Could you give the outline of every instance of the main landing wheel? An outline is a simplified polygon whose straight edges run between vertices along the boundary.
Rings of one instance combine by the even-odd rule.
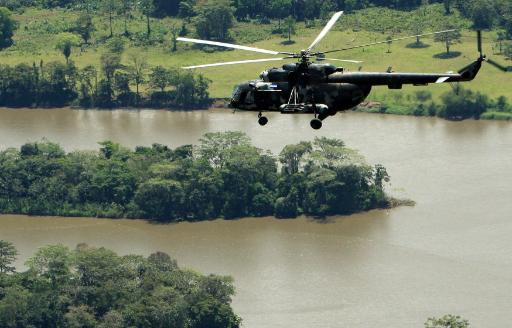
[[[258,122],[261,126],[265,126],[268,122],[268,118],[267,118],[264,116],[260,116],[258,120]]]
[[[317,130],[321,128],[322,126],[322,121],[320,119],[314,118],[316,119],[311,120],[310,124],[313,129]]]

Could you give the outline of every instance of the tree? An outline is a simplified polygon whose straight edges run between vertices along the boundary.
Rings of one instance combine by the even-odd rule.
[[[452,0],[443,0],[444,7],[445,9],[445,13],[446,15],[450,15],[451,13],[451,8]]]
[[[128,68],[129,73],[132,80],[136,86],[136,93],[137,97],[136,101],[138,106],[140,96],[139,89],[140,85],[145,82],[146,75],[146,71],[148,66],[146,57],[137,52],[130,54],[130,58],[131,64]]]
[[[187,0],[183,1],[180,1],[179,4],[178,16],[182,18],[188,23],[190,23],[191,19],[191,17],[195,16],[196,14],[194,7],[195,1],[193,0]]]
[[[11,46],[13,42],[12,39],[14,32],[17,28],[17,23],[12,17],[11,12],[6,8],[0,6],[0,50]]]
[[[504,48],[504,52],[503,53],[505,57],[509,60],[512,60],[512,42],[508,42],[505,46]]]
[[[429,318],[425,323],[425,328],[469,328],[469,322],[459,316],[456,316],[449,314],[439,318]]]
[[[498,54],[502,54],[503,52],[503,46],[504,42],[507,38],[506,32],[504,31],[498,31],[497,35],[497,39],[496,40],[498,44],[499,51]]]
[[[324,19],[329,19],[333,11],[334,12],[336,9],[336,5],[332,0],[328,0],[326,1],[322,1],[320,8],[320,18],[326,20]]]
[[[149,38],[151,33],[150,16],[155,12],[155,8],[154,1],[152,0],[141,0],[139,3],[139,7],[141,11],[146,17],[147,37]]]
[[[69,308],[69,312],[65,314],[66,327],[73,328],[95,328],[97,323],[94,315],[89,307],[85,305],[78,306],[73,306]]]
[[[387,53],[391,53],[391,47],[393,38],[392,36],[388,36],[386,39],[386,42],[388,46]]]
[[[118,7],[119,13],[123,16],[124,20],[124,33],[125,37],[130,35],[128,28],[128,22],[131,17],[132,11],[133,10],[135,5],[134,0],[119,0],[120,2]]]
[[[159,271],[164,272],[168,272],[178,270],[178,265],[176,261],[177,260],[172,259],[167,253],[158,251],[159,252],[152,253],[148,258],[149,263],[150,263],[156,266]]]
[[[4,240],[0,240],[0,273],[7,273],[14,272],[16,267],[12,266],[12,265],[16,259],[16,257],[18,253],[16,249],[13,245],[13,244],[9,242]]]
[[[124,316],[123,318],[122,314],[117,311],[113,310],[112,310],[108,312],[102,317],[100,322],[97,327],[100,328],[121,328],[125,327],[124,320]]]
[[[440,42],[445,44],[447,54],[450,54],[450,49],[453,44],[459,42],[461,37],[461,33],[457,30],[455,30],[455,31],[437,34],[435,35],[434,39],[436,42]],[[445,29],[450,29],[454,27],[448,27]]]
[[[154,1],[155,11],[156,14],[161,17],[170,16],[174,16],[178,15],[179,4],[180,5],[186,1],[178,1],[172,0],[174,1],[164,0],[152,0]]]
[[[508,103],[508,99],[504,96],[499,96],[496,102],[496,106],[499,111],[507,111],[507,110],[509,107]]]
[[[150,180],[140,185],[134,196],[134,201],[143,212],[149,217],[162,220],[169,219],[177,219],[181,217],[183,212],[182,207],[184,195],[183,189],[180,183],[172,180],[156,179],[150,179]]]
[[[295,18],[300,20],[301,19],[305,19],[305,20],[309,19],[312,20],[319,17],[320,13],[320,9],[323,1],[315,0],[306,0],[303,2],[303,6],[301,15],[297,15],[297,11],[295,17]]]
[[[209,99],[208,86],[211,81],[201,75],[197,75],[197,76],[189,72],[179,74],[174,82],[176,96],[175,97],[175,104],[179,106],[187,107],[208,105]]]
[[[64,287],[62,285],[69,277],[71,273],[70,269],[72,262],[71,252],[68,248],[62,245],[51,245],[40,248],[26,263],[32,271],[50,280],[52,286]]]
[[[416,36],[417,34],[416,41],[416,46],[420,46],[421,44],[421,40],[419,35],[423,34],[428,22],[427,15],[427,13],[425,7],[421,7],[413,13],[411,25],[412,27],[412,31]]]
[[[104,14],[105,13],[108,17],[109,23],[110,37],[113,37],[113,17],[120,7],[120,5],[119,0],[105,0],[101,2],[101,8]]]
[[[296,23],[295,19],[291,16],[290,16],[286,18],[284,23],[285,25],[288,42],[290,43],[292,42],[291,37],[291,35],[294,35],[296,30]]]
[[[478,119],[482,113],[484,113],[491,105],[489,99],[484,95],[478,92],[476,93],[470,90],[460,87],[456,91],[448,92],[441,97],[443,106],[439,115],[445,118],[458,120],[462,119],[473,118]]]
[[[79,35],[80,35],[83,40],[85,44],[88,44],[92,36],[92,33],[96,30],[92,20],[92,16],[90,14],[86,13],[81,13],[76,22],[75,23],[74,31]]]
[[[223,167],[226,163],[225,161],[226,153],[229,149],[235,146],[250,146],[250,139],[245,133],[236,131],[228,131],[223,133],[219,132],[212,132],[204,134],[200,141],[199,145],[196,150],[198,156],[206,160],[214,167]]]
[[[473,21],[474,28],[479,29],[485,29],[490,28],[493,26],[495,18],[498,14],[495,9],[495,4],[489,0],[480,0],[476,1],[471,1],[471,17]]]
[[[286,197],[281,197],[276,199],[274,215],[279,218],[295,218],[298,214],[298,207],[297,198],[295,193],[292,193]]]
[[[173,83],[174,78],[178,73],[165,68],[165,67],[159,65],[153,68],[149,78],[149,83],[152,88],[158,89],[162,92],[164,92],[166,87]]]
[[[172,41],[172,47],[171,51],[174,52],[178,51],[177,50],[177,40],[179,33],[179,29],[177,28],[178,27],[174,25],[171,27]]]
[[[223,41],[229,39],[229,29],[234,25],[234,15],[233,17],[234,10],[231,6],[231,2],[228,0],[208,0],[197,7],[197,12],[198,14],[194,21],[194,22],[198,36],[204,39],[211,39]]]
[[[109,53],[105,53],[100,57],[102,71],[107,80],[110,81],[112,80],[117,69],[121,68],[121,58],[119,54]]]
[[[240,327],[241,319],[235,315],[229,305],[224,304],[216,300],[213,298],[206,298],[198,302],[194,302],[191,306],[190,313],[191,311],[191,328],[236,328]]]
[[[281,22],[284,18],[289,16],[291,11],[292,5],[292,0],[275,0],[270,2],[270,6],[269,11],[272,15],[278,19],[278,29],[280,33],[281,31]]]
[[[98,73],[96,67],[89,65],[82,69],[79,73],[80,89],[80,96],[79,101],[81,106],[88,107],[93,107],[97,96],[98,78]]]
[[[289,145],[285,146],[279,155],[279,159],[283,166],[283,171],[291,175],[299,172],[302,167],[303,162],[302,161],[304,156],[312,151],[312,144],[309,142],[300,142],[299,144],[293,145]]]
[[[31,307],[30,300],[31,293],[21,286],[8,287],[2,290],[2,297],[0,300],[0,327],[13,328],[30,326],[29,321]]]
[[[125,44],[124,40],[120,37],[112,37],[106,44],[106,48],[111,52],[115,54],[121,54],[124,52],[125,48]]]
[[[75,34],[67,32],[62,32],[64,33],[60,33],[57,37],[57,42],[56,49],[61,51],[63,55],[64,55],[66,59],[66,63],[69,63],[69,58],[71,54],[72,48],[72,47],[80,45],[79,44],[79,37]]]

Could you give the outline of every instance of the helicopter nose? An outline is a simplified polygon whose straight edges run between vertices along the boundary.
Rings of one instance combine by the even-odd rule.
[[[228,108],[238,108],[239,102],[232,98],[229,102],[228,104]]]

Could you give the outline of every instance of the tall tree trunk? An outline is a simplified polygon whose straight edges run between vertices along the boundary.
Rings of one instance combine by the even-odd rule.
[[[147,36],[149,37],[151,33],[150,20],[150,16],[148,15],[150,14],[146,15],[147,19]]]
[[[113,19],[112,16],[112,11],[110,11],[109,14],[109,23],[110,31],[110,35],[111,39],[113,37],[113,33],[112,20]]]
[[[139,83],[136,83],[136,107],[139,107]]]

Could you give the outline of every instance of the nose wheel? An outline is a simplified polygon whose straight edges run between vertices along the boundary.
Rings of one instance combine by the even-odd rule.
[[[259,113],[258,116],[258,121],[259,125],[264,126],[268,123],[268,118],[264,116],[262,116],[262,113]]]

